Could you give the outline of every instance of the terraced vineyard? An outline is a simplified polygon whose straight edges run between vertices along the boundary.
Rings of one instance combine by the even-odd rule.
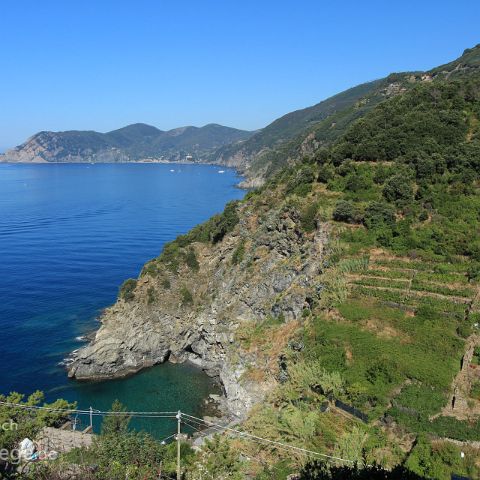
[[[428,432],[440,437],[452,438],[463,441],[477,439],[480,432],[478,417],[480,413],[480,397],[477,392],[480,384],[480,369],[475,365],[480,343],[480,330],[478,326],[480,315],[479,286],[468,279],[468,264],[460,259],[455,263],[442,263],[389,255],[386,251],[375,249],[361,262],[349,262],[356,267],[346,274],[349,293],[347,300],[339,306],[338,313],[345,323],[359,327],[361,333],[351,336],[351,370],[359,374],[354,365],[359,359],[355,353],[356,341],[367,332],[374,335],[370,340],[370,348],[381,361],[377,366],[378,382],[371,382],[370,394],[383,397],[375,406],[361,400],[356,405],[370,412],[370,416],[379,415],[384,408],[386,422],[393,420],[409,431]]]

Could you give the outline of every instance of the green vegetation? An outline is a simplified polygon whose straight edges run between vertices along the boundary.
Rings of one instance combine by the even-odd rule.
[[[235,143],[250,138],[253,132],[245,131],[214,124],[210,124],[199,128],[191,127],[176,131],[174,135],[145,124],[138,123],[105,133],[90,131],[39,132],[24,143],[25,151],[38,143],[44,145],[50,156],[40,153],[47,161],[66,162],[71,162],[73,157],[81,156],[84,161],[102,158],[108,151],[115,162],[128,156],[132,161],[153,157],[158,158],[164,156],[172,158],[176,156],[184,156],[186,152],[195,150],[197,159],[209,157],[213,150],[231,142]]]
[[[440,480],[450,480],[452,472],[472,478],[475,478],[477,472],[473,462],[463,460],[460,454],[461,448],[449,443],[433,444],[428,441],[424,436],[421,436],[412,451],[406,463],[406,467],[421,476],[421,478],[432,478]]]
[[[193,304],[194,301],[193,296],[189,289],[184,285],[183,285],[180,290],[181,300],[182,305],[185,306]]]
[[[119,400],[115,400],[113,403],[110,411],[117,415],[105,417],[102,423],[102,435],[119,435],[127,433],[130,420],[130,416],[124,414],[127,410]]]
[[[300,219],[300,223],[302,228],[305,232],[310,233],[316,230],[317,226],[317,213],[319,209],[319,205],[316,203],[311,203],[301,212]]]
[[[185,261],[188,267],[194,271],[196,273],[199,269],[199,264],[196,256],[195,251],[193,248],[189,248],[187,252],[185,257]]]
[[[168,270],[173,273],[177,272],[181,265],[186,265],[195,272],[199,270],[199,264],[192,244],[196,242],[215,244],[223,240],[224,236],[232,231],[239,221],[239,217],[237,212],[238,202],[229,202],[226,206],[223,213],[212,217],[206,222],[195,227],[188,233],[184,235],[180,235],[177,239],[164,245],[163,251],[156,261],[152,261],[165,265]],[[150,266],[147,271],[155,276],[158,274],[158,266],[155,270]]]
[[[61,426],[66,420],[68,416],[63,413],[57,413],[46,410],[38,411],[34,409],[28,409],[20,407],[12,407],[0,405],[0,440],[0,449],[3,448],[10,450],[16,448],[19,442],[27,437],[32,438],[45,426]],[[37,391],[27,397],[18,393],[12,393],[9,395],[0,395],[0,402],[21,405],[27,407],[35,407],[42,406],[54,409],[69,409],[76,408],[76,404],[60,399],[52,403],[44,403],[44,393]]]
[[[124,282],[121,286],[119,292],[119,297],[124,300],[128,302],[128,301],[132,301],[135,297],[134,291],[137,285],[137,280],[135,279],[128,279],[124,281]]]
[[[245,241],[243,238],[239,243],[232,256],[232,263],[233,265],[237,265],[241,263],[242,262],[245,255]]]
[[[337,221],[348,223],[358,223],[361,219],[360,213],[356,206],[350,201],[340,200],[336,205],[333,214],[333,219]]]
[[[149,287],[147,290],[147,303],[150,304],[151,304],[155,303],[156,299],[156,295],[155,288],[153,287]]]

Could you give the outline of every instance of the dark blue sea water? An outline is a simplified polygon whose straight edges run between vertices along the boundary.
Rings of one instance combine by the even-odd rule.
[[[81,346],[77,338],[98,327],[97,317],[102,309],[115,301],[119,286],[127,277],[136,277],[147,260],[158,255],[163,244],[214,214],[221,211],[228,200],[242,198],[243,192],[234,186],[240,180],[231,169],[220,175],[216,166],[148,164],[60,164],[16,165],[0,164],[0,393],[17,391],[28,394],[38,389],[45,391],[48,399],[60,397],[78,401],[79,408],[107,409],[117,397],[132,410],[183,411],[200,413],[202,401],[214,387],[204,374],[192,367],[168,364],[156,367],[126,379],[95,383],[81,383],[68,380],[65,371],[59,364],[70,351]],[[158,430],[149,424],[143,428]]]

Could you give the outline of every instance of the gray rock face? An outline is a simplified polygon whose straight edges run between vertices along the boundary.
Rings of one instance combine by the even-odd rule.
[[[198,272],[194,272],[184,265],[175,274],[160,265],[155,275],[145,274],[140,277],[134,292],[136,298],[128,302],[121,299],[104,313],[101,319],[102,325],[92,342],[84,348],[79,350],[69,368],[69,376],[78,379],[95,379],[122,376],[165,361],[180,362],[189,361],[203,368],[208,374],[218,376],[223,385],[230,411],[241,418],[256,402],[261,400],[271,386],[268,382],[259,383],[245,379],[245,373],[255,362],[255,356],[245,354],[235,335],[239,327],[260,322],[272,316],[287,322],[301,319],[303,309],[308,305],[306,300],[315,290],[316,278],[319,274],[327,238],[326,228],[322,223],[314,234],[307,236],[300,229],[294,212],[276,211],[261,219],[245,206],[238,226],[217,245],[193,244],[200,267]],[[232,256],[240,241],[245,242],[245,256],[239,265],[232,264]],[[180,291],[185,288],[190,291],[194,299],[193,305],[182,305]],[[170,288],[163,287],[166,276],[170,283]],[[153,291],[155,296],[155,302],[149,301]]]

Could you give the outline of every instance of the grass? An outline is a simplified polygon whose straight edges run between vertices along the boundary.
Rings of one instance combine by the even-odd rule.
[[[383,270],[375,269],[369,269],[362,274],[365,276],[376,276],[391,279],[403,279],[410,280],[413,275],[413,271],[407,270],[392,269],[388,270],[384,269]]]
[[[437,263],[418,260],[412,260],[399,257],[400,258],[391,258],[377,257],[372,259],[372,264],[382,266],[389,268],[398,268],[409,269],[440,274],[452,274],[456,273],[463,274],[467,271],[468,265],[461,262],[457,263],[451,263],[441,262]]]
[[[461,272],[457,273],[442,273],[428,272],[422,271],[424,272],[418,272],[415,276],[416,280],[423,281],[427,281],[439,283],[460,283],[465,284],[469,282],[465,274]]]
[[[399,291],[381,290],[375,289],[360,285],[352,285],[350,290],[354,297],[363,297],[361,296],[377,298],[384,301],[388,302],[392,302],[400,304],[405,303],[405,292],[398,290]]]
[[[469,298],[473,297],[475,293],[475,289],[466,287],[460,288],[453,287],[448,284],[444,285],[436,283],[432,283],[414,278],[411,285],[412,290],[416,290],[420,291],[436,293],[448,296],[455,296]]]
[[[358,273],[360,272],[364,274],[368,270],[369,260],[368,256],[363,256],[358,258],[347,258],[340,260],[338,266],[338,270],[343,273]]]
[[[442,390],[447,389],[457,371],[461,352],[462,343],[455,339],[453,333],[446,333],[443,325],[434,326],[416,318],[409,321],[405,315],[403,330],[425,340],[413,342],[405,342],[400,338],[383,338],[354,324],[344,323],[333,323],[321,318],[316,318],[313,334],[307,348],[309,356],[319,359],[327,371],[339,371],[345,379],[347,386],[346,400],[375,418],[382,414],[387,406],[390,394],[404,382],[405,378],[413,379]],[[356,322],[369,317],[370,309],[364,308],[364,317],[356,311]],[[402,315],[390,312],[397,325]]]
[[[376,287],[391,288],[402,289],[404,290],[408,288],[409,284],[409,279],[388,279],[372,277],[361,277],[353,280],[353,284],[359,285]]]

